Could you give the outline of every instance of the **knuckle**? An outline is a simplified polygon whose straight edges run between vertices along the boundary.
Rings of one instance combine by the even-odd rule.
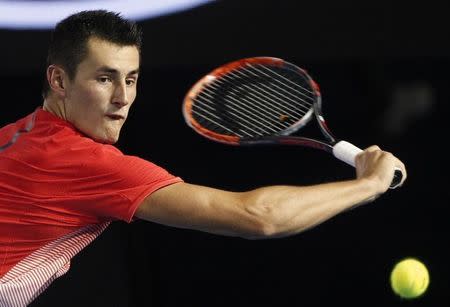
[[[376,145],[372,145],[370,146],[365,150],[371,152],[380,150],[380,147]]]

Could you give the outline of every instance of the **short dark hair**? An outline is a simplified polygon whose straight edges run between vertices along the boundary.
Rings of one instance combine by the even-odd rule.
[[[89,11],[82,11],[69,16],[58,23],[52,33],[48,51],[46,67],[53,64],[61,65],[68,75],[71,80],[75,77],[78,65],[84,60],[87,54],[87,43],[90,37],[95,37],[122,46],[136,46],[140,53],[142,45],[142,32],[135,22],[125,19],[118,13],[102,10],[91,10]],[[42,94],[44,98],[48,95],[50,88],[46,78],[45,77]]]

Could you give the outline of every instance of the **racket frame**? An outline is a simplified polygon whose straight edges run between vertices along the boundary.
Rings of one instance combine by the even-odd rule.
[[[329,152],[333,152],[333,146],[337,141],[328,127],[321,111],[321,93],[318,85],[309,75],[307,71],[293,64],[278,58],[272,57],[253,57],[231,62],[213,70],[193,85],[185,97],[182,110],[184,118],[187,124],[198,133],[203,136],[214,141],[224,143],[230,145],[239,145],[243,146],[248,145],[252,146],[257,145],[279,144],[288,145],[301,145],[323,150]],[[302,117],[302,118],[284,130],[280,131],[278,135],[256,138],[243,138],[236,136],[225,135],[206,129],[199,123],[195,119],[192,115],[192,108],[195,100],[202,90],[205,87],[227,74],[243,66],[257,64],[268,65],[273,66],[282,67],[300,75],[307,81],[315,95],[314,101],[311,108]],[[291,135],[306,125],[312,119],[313,113],[319,125],[320,129],[327,141],[322,141],[315,139],[304,137]]]

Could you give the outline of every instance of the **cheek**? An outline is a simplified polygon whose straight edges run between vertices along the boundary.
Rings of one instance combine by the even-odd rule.
[[[102,86],[95,83],[94,84],[86,88],[85,93],[85,94],[89,100],[101,101],[102,102],[108,98],[109,97],[110,89],[106,86]]]
[[[82,108],[86,110],[90,110],[103,109],[104,104],[108,101],[108,93],[107,89],[94,85],[87,86],[79,89],[78,88],[77,99],[78,104],[83,107]]]

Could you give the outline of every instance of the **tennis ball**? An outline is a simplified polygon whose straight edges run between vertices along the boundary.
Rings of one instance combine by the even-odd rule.
[[[395,265],[391,273],[390,278],[391,286],[394,292],[399,296],[403,298],[410,299],[416,298],[422,295],[426,290],[429,284],[429,275],[428,271],[426,267],[423,263],[416,259],[412,258],[407,258],[402,260]]]

